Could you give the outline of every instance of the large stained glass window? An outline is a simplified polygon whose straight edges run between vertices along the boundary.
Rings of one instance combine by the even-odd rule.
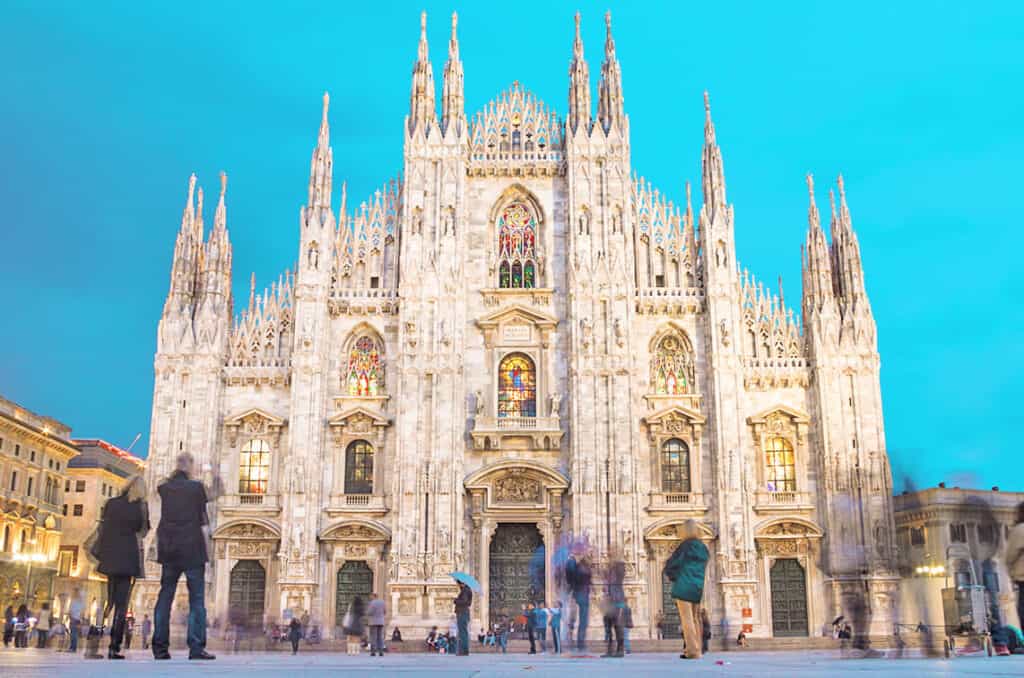
[[[357,440],[350,443],[346,449],[345,466],[345,485],[344,490],[345,494],[373,494],[373,465],[374,449],[366,440]]]
[[[536,371],[534,363],[528,356],[518,353],[507,355],[500,363],[498,378],[499,385],[498,392],[498,417],[536,417]]]
[[[775,491],[796,492],[796,487],[795,459],[792,445],[787,439],[780,437],[772,437],[767,440],[765,449],[766,459],[766,478],[768,491]]]
[[[268,488],[270,465],[270,447],[266,441],[259,439],[253,439],[246,443],[241,450],[239,460],[239,494],[266,494]]]
[[[537,223],[532,213],[523,203],[513,202],[503,209],[498,220],[499,288],[536,288],[537,262],[536,240],[537,236]]]
[[[663,443],[661,450],[661,467],[662,491],[668,493],[686,493],[691,491],[689,460],[689,451],[686,443],[678,439],[671,439]]]
[[[383,392],[384,374],[381,353],[378,343],[371,336],[362,336],[356,340],[349,352],[347,376],[347,385],[348,395],[355,396],[374,396]]]
[[[651,381],[655,394],[664,395],[674,395],[690,393],[692,389],[693,371],[692,356],[687,342],[675,334],[669,334],[659,341],[652,359],[651,370]]]

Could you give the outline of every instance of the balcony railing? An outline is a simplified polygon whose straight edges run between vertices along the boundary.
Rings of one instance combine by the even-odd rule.
[[[812,508],[808,492],[798,491],[773,491],[763,490],[756,493],[756,500],[755,509],[763,510],[784,509],[786,510]]]
[[[336,494],[331,496],[326,511],[331,515],[350,513],[365,513],[383,515],[388,511],[383,496],[370,494]]]
[[[704,505],[703,494],[698,492],[651,492],[647,511],[652,513],[691,512],[705,512],[708,508]]]
[[[559,417],[477,417],[475,429],[480,430],[503,431],[534,431],[559,430]]]
[[[224,495],[219,499],[219,504],[222,509],[229,511],[248,511],[272,513],[280,512],[280,504],[278,495],[274,494],[244,493]]]

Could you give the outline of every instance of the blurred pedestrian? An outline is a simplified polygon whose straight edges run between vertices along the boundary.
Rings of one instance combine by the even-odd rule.
[[[622,618],[623,632],[624,650],[625,654],[631,654],[630,633],[634,625],[631,607],[626,602],[622,609]]]
[[[170,659],[170,620],[171,608],[179,579],[185,574],[189,601],[187,643],[189,647],[189,660],[212,660],[216,657],[206,651],[205,567],[208,560],[205,530],[209,524],[206,507],[208,500],[202,482],[190,479],[194,468],[194,458],[186,452],[176,458],[175,472],[157,489],[162,503],[161,520],[157,532],[158,560],[162,566],[160,588],[154,613],[154,629],[152,648],[155,659]]]
[[[470,643],[468,626],[469,624],[470,612],[473,596],[471,589],[464,582],[458,582],[459,588],[459,592],[454,602],[457,626],[457,654],[461,656],[468,656]]]
[[[1018,623],[1024,628],[1024,501],[1017,506],[1016,524],[1010,531],[1006,544],[1004,559],[1010,578],[1017,585],[1017,601]]]
[[[709,651],[710,640],[712,636],[712,631],[711,622],[706,608],[700,608],[700,616],[702,628],[702,653],[708,653]]]
[[[78,642],[81,630],[85,605],[80,589],[76,587],[73,590],[68,610],[69,618],[69,645],[68,652],[72,653],[76,653],[78,649]]]
[[[149,649],[150,645],[150,638],[152,630],[152,623],[147,613],[144,617],[141,623],[142,645],[142,649]]]
[[[107,600],[104,619],[108,610],[113,609],[108,659],[124,659],[121,648],[125,633],[128,602],[135,579],[143,575],[141,540],[149,530],[148,508],[146,502],[146,489],[141,476],[134,476],[119,495],[108,500],[102,508],[96,541],[93,553],[98,560],[97,571],[107,576]]]
[[[370,632],[371,656],[383,656],[384,648],[384,626],[386,622],[386,607],[384,601],[378,597],[375,593],[370,593],[370,601],[367,610]]]
[[[293,617],[289,624],[288,638],[292,646],[292,654],[296,656],[299,647],[299,643],[302,637],[302,625],[297,617]]]
[[[601,606],[607,642],[607,651],[601,657],[618,658],[624,657],[624,620],[625,598],[623,583],[625,572],[625,563],[620,560],[614,560],[610,564],[606,573],[606,592],[602,600]],[[614,646],[612,639],[614,635]]]
[[[548,620],[548,615],[547,608],[542,604],[535,607],[533,611],[535,620],[534,624],[535,630],[539,643],[541,654],[546,653],[546,631]]]
[[[361,597],[357,595],[352,600],[344,619],[343,626],[343,631],[347,637],[347,654],[352,655],[356,655],[360,654],[360,647],[365,629],[363,618],[365,611],[365,605]]]
[[[51,627],[52,619],[49,603],[43,603],[35,626],[35,631],[37,635],[37,649],[46,649],[49,632]]]
[[[3,642],[5,647],[9,647],[14,635],[15,614],[14,607],[14,600],[4,609],[3,616]]]
[[[529,654],[536,654],[536,617],[533,611],[535,607],[533,603],[527,603],[524,607],[523,615],[525,618],[525,625],[530,645]]]
[[[677,534],[682,541],[667,562],[664,573],[672,582],[671,595],[678,607],[685,646],[684,653],[679,656],[685,659],[700,658],[702,654],[702,625],[699,613],[700,603],[702,598],[706,566],[709,556],[708,549],[700,539],[701,531],[698,523],[691,519],[684,522],[678,529]]]
[[[15,614],[14,637],[15,648],[26,648],[29,629],[29,618],[32,616],[26,604],[22,603]]]
[[[553,647],[554,654],[561,654],[561,635],[562,613],[563,604],[562,601],[557,601],[555,606],[549,610],[550,614],[550,624]]]
[[[124,649],[131,650],[131,645],[135,632],[135,621],[134,614],[129,611],[125,619]]]
[[[570,555],[567,560],[565,573],[566,581],[578,610],[577,614],[576,635],[577,649],[581,652],[585,650],[589,611],[589,603],[592,575],[590,565],[586,556],[581,553]]]

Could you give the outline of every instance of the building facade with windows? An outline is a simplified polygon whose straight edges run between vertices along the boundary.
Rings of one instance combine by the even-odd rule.
[[[101,439],[76,439],[72,441],[81,453],[68,463],[62,508],[64,526],[57,562],[58,575],[55,586],[56,598],[62,605],[66,604],[75,588],[79,590],[91,616],[102,610],[106,599],[106,578],[95,570],[95,565],[83,551],[83,546],[96,528],[106,500],[120,494],[131,477],[145,473],[145,462],[125,450]]]
[[[35,612],[43,602],[51,602],[64,521],[61,510],[69,462],[78,454],[70,438],[71,429],[55,419],[34,413],[9,400],[0,398],[0,523],[0,605],[14,604],[15,608],[24,602]]]
[[[721,153],[706,97],[699,206],[693,206],[688,185],[678,203],[634,173],[620,67],[609,21],[595,105],[580,30],[571,42],[568,111],[564,119],[517,82],[472,117],[465,112],[463,71],[453,15],[439,111],[424,19],[414,67],[409,110],[395,137],[405,147],[402,172],[357,206],[335,179],[326,95],[297,242],[297,267],[259,293],[254,278],[237,317],[232,297],[232,258],[223,175],[211,230],[204,227],[203,193],[191,178],[159,330],[149,457],[151,487],[169,473],[179,452],[193,452],[213,498],[212,615],[223,620],[233,604],[257,620],[306,610],[332,634],[354,593],[380,592],[399,627],[428,627],[449,618],[455,591],[449,572],[468,569],[484,586],[474,603],[474,625],[533,600],[552,603],[561,593],[553,555],[568,538],[588,542],[597,573],[613,558],[623,558],[637,633],[654,635],[656,620],[677,624],[662,572],[683,520],[699,520],[712,554],[705,597],[714,622],[749,626],[759,636],[815,634],[867,591],[877,631],[889,633],[896,589],[891,487],[882,415],[876,330],[842,181],[831,207],[831,244],[822,228],[812,185],[803,266],[802,317],[739,266]],[[155,568],[137,595],[156,600]]]
[[[903,579],[901,583],[901,619],[909,624],[945,625],[941,589],[964,586],[984,586],[989,613],[992,617],[1019,627],[1015,602],[1015,593],[1003,554],[1010,529],[1015,525],[1017,506],[1024,501],[1024,492],[1006,492],[993,487],[990,491],[941,486],[913,492],[905,492],[893,499],[900,558],[898,562]]]

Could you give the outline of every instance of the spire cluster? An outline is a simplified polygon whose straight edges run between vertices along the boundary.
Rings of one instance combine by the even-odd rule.
[[[615,44],[612,35],[611,14],[609,10],[605,15],[606,25],[605,57],[601,71],[601,78],[599,84],[599,94],[598,117],[606,133],[614,127],[621,128],[625,122],[621,69],[615,53]]]
[[[442,134],[448,135],[450,129],[458,136],[466,128],[464,93],[464,79],[463,68],[459,53],[459,47],[457,35],[457,13],[453,12],[451,22],[451,36],[449,41],[448,58],[445,66],[444,75],[442,103]]]
[[[575,36],[573,48],[573,54],[569,70],[570,81],[569,90],[569,100],[568,131],[574,133],[582,127],[585,131],[589,131],[591,123],[591,106],[589,68],[585,59],[583,44],[580,31],[580,15],[578,11],[575,15]]]
[[[427,16],[425,11],[421,13],[420,34],[416,61],[413,69],[408,130],[410,134],[419,131],[425,134],[428,133],[430,125],[436,121],[435,96],[435,90],[432,65],[430,61],[426,29]]]

